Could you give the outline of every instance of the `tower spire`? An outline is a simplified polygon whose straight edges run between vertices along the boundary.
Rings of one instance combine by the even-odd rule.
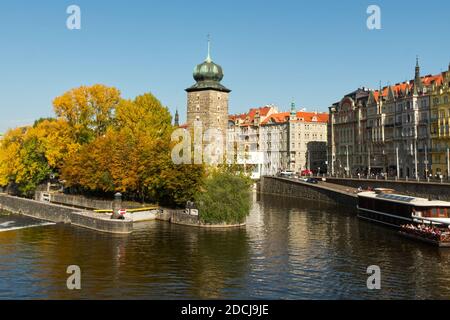
[[[291,104],[291,108],[290,112],[291,116],[295,116],[296,114],[296,104],[294,99],[293,98]]]
[[[382,103],[383,99],[383,93],[382,82],[380,79],[379,84],[379,95],[378,99],[380,104]]]
[[[179,127],[179,116],[178,109],[176,109],[176,111],[174,121],[174,126]]]
[[[419,94],[419,93],[422,88],[422,82],[420,74],[419,56],[417,54],[416,59],[415,77],[414,84],[414,94]]]
[[[207,36],[207,45],[208,49],[207,54],[206,62],[212,62],[211,55],[211,38],[209,33]]]

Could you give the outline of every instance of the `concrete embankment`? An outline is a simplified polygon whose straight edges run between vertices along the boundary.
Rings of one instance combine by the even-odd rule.
[[[264,194],[269,194],[295,198],[299,198],[323,202],[326,203],[343,205],[356,208],[357,204],[357,196],[353,190],[337,186],[327,183],[312,184],[301,181],[276,177],[263,177],[260,182],[260,185],[258,191]]]
[[[387,188],[396,190],[399,193],[417,197],[436,199],[437,200],[450,201],[450,184],[444,184],[433,182],[401,181],[384,180],[380,179],[379,180],[355,179],[333,178],[327,178],[327,182],[352,188],[362,187],[363,189],[372,188]]]
[[[66,223],[98,231],[117,234],[127,234],[132,232],[133,228],[133,221],[129,220],[112,220],[108,218],[103,214],[93,212],[44,202],[10,196],[6,194],[0,194],[0,208],[7,211],[28,216],[42,220],[57,223]]]

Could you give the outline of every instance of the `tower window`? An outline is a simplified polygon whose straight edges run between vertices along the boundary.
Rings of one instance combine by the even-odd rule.
[[[217,106],[217,111],[220,111],[220,106]]]
[[[200,111],[200,105],[196,105],[196,111]]]

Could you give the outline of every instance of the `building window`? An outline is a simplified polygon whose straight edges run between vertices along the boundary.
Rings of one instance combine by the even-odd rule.
[[[197,112],[200,111],[200,105],[196,105],[196,110]]]

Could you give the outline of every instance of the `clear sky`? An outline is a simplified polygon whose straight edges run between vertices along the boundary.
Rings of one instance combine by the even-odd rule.
[[[13,126],[32,123],[35,118],[53,115],[51,100],[71,88],[98,83],[115,86],[128,98],[150,91],[174,112],[178,108],[183,121],[186,113],[186,88],[193,84],[192,72],[195,65],[202,62],[206,56],[206,35],[212,34],[212,59],[224,68],[225,77],[222,83],[233,90],[230,99],[230,113],[244,112],[252,107],[274,104],[287,111],[291,99],[309,110],[327,111],[329,106],[344,95],[360,86],[378,88],[379,82],[391,84],[413,78],[416,54],[420,56],[423,74],[436,73],[446,70],[450,61],[450,21],[449,16],[450,2],[446,0],[412,1],[400,0],[285,1],[243,0],[238,1],[172,0],[157,1],[49,0],[2,0],[0,6],[0,133]],[[382,30],[371,30],[366,27],[367,7],[372,4],[380,5]],[[66,29],[67,7],[74,4],[81,8],[81,30]]]

